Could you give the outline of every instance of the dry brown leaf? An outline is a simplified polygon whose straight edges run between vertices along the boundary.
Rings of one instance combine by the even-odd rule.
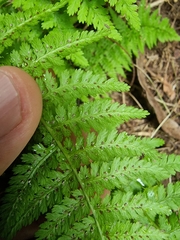
[[[180,50],[179,49],[175,49],[174,54],[175,59],[176,59],[180,58]]]
[[[163,88],[164,93],[166,93],[166,94],[170,99],[172,102],[174,100],[176,95],[174,89],[173,91],[173,87],[171,83],[170,83],[164,78],[163,80],[162,78]]]
[[[157,117],[159,124],[166,118],[166,114],[161,105],[161,104],[156,101],[153,94],[150,89],[148,84],[147,83],[145,73],[143,68],[144,66],[143,64],[144,60],[144,56],[142,55],[140,55],[136,62],[137,62],[137,73],[139,82],[145,91],[147,96],[147,98],[150,104],[153,108]],[[162,129],[172,137],[176,139],[180,140],[180,126],[171,118],[167,119],[162,126]]]

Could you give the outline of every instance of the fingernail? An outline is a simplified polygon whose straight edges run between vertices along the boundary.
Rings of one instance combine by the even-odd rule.
[[[21,108],[20,99],[19,95],[12,82],[13,82],[10,76],[6,75],[4,72],[0,71],[0,137],[4,136],[17,126],[21,121],[22,117],[21,116]]]

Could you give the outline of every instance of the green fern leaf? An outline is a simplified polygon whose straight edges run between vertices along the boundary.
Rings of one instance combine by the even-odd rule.
[[[63,234],[68,233],[70,236],[70,232],[74,234],[76,232],[72,231],[71,227],[74,223],[74,221],[81,221],[82,217],[85,215],[89,214],[89,208],[87,204],[84,200],[84,196],[82,192],[79,190],[77,190],[72,194],[74,198],[66,198],[63,200],[61,205],[55,205],[53,208],[52,213],[47,214],[47,221],[41,225],[41,228],[37,235],[38,239],[58,239],[58,236],[62,236]],[[86,228],[85,225],[84,228]],[[53,236],[52,234],[53,231]]]
[[[81,47],[86,45],[94,41],[98,41],[101,38],[107,35],[109,33],[106,31],[96,32],[90,31],[92,32],[77,32],[79,31],[73,32],[69,31],[64,34],[60,33],[59,31],[55,29],[56,30],[51,31],[48,35],[44,37],[43,42],[43,44],[39,50],[36,46],[36,42],[34,42],[33,46],[34,50],[34,54],[37,55],[32,59],[32,63],[24,69],[29,72],[35,67],[38,68],[38,64],[40,64],[41,69],[44,65],[45,69],[54,67],[54,64],[58,65],[59,60],[60,60],[64,57],[71,55],[73,53],[77,52],[77,50]]]
[[[141,20],[142,26],[142,36],[148,47],[151,48],[157,43],[157,39],[158,40],[162,42],[169,41],[179,41],[180,39],[180,38],[173,28],[171,28],[169,24],[169,20],[166,18],[165,17],[162,21],[160,16],[158,16],[158,11],[154,11],[151,15],[150,10],[150,8],[147,8],[146,11],[144,11],[146,7],[145,8],[145,3],[143,0],[143,3],[139,9],[139,16]]]
[[[17,165],[14,171],[15,175],[10,182],[11,186],[8,191],[6,196],[4,199],[4,207],[1,212],[1,217],[5,220],[6,224],[3,228],[3,233],[6,239],[12,239],[12,236],[24,225],[31,224],[32,220],[37,218],[40,212],[42,213],[47,211],[47,196],[48,196],[57,200],[57,198],[53,196],[54,194],[52,190],[51,190],[54,184],[51,179],[56,179],[60,186],[62,178],[63,180],[63,175],[57,172],[53,171],[48,172],[48,166],[45,167],[44,164],[46,161],[57,149],[53,146],[45,149],[42,145],[38,145],[33,148],[37,153],[37,155],[28,154],[23,157],[22,160],[25,164],[21,165]],[[27,209],[26,213],[20,210],[19,211],[15,219],[14,217],[17,211],[19,202]],[[47,179],[42,179],[38,178],[38,171],[41,167],[44,175],[48,176]],[[34,204],[29,206],[29,200],[33,198],[34,196]],[[45,189],[46,195],[43,196],[42,189],[43,186]],[[31,191],[34,192],[32,195]]]
[[[156,180],[160,180],[165,178],[169,174],[164,169],[158,166],[150,167],[151,163],[146,161],[144,158],[141,162],[137,157],[132,158],[132,163],[128,157],[120,158],[114,158],[112,161],[113,155],[107,162],[103,162],[100,167],[100,164],[96,162],[92,159],[93,162],[90,167],[90,174],[86,167],[82,167],[80,171],[80,177],[83,181],[88,190],[89,194],[93,194],[95,192],[98,194],[102,194],[104,189],[112,190],[115,189],[120,189],[124,187],[129,190],[128,184],[132,187],[136,185],[142,189],[143,187],[153,185]],[[154,172],[160,172],[162,173],[154,178]]]
[[[119,14],[120,12],[122,16],[125,16],[130,25],[137,30],[140,30],[140,22],[139,17],[137,12],[138,6],[137,8],[136,1],[134,0],[125,0],[119,1],[109,0],[105,0],[110,3],[110,5],[115,7],[116,10]]]
[[[69,5],[67,11],[70,16],[76,13],[77,13],[77,18],[80,23],[87,24],[88,26],[93,25],[94,28],[100,30],[105,29],[103,28],[111,29],[111,32],[109,33],[109,37],[114,38],[112,39],[120,40],[121,38],[120,34],[117,32],[112,23],[107,9],[103,7],[104,2],[101,0],[97,2],[96,0],[89,1],[85,0],[83,0],[79,1],[73,2],[75,1],[69,1]]]
[[[95,72],[100,71],[103,73],[108,73],[109,76],[115,79],[116,79],[118,75],[121,75],[125,77],[125,69],[129,71],[131,70],[130,66],[132,65],[132,61],[129,55],[121,46],[118,42],[114,42],[110,40],[106,40],[102,39],[96,43],[91,44],[89,48],[85,48],[85,55],[88,59],[90,66],[94,66],[90,68]],[[121,56],[121,58],[118,57]]]
[[[58,94],[61,99],[61,100],[65,105],[70,103],[71,102],[75,103],[78,97],[80,99],[84,96],[88,96],[95,97],[98,95],[113,91],[120,91],[124,92],[129,90],[129,86],[123,82],[115,81],[112,79],[107,80],[106,77],[96,74],[96,75],[89,71],[86,72],[81,70],[75,70],[72,75],[71,73],[70,75],[70,71],[65,71],[61,72],[58,79],[54,79],[51,74],[50,75],[47,71],[44,76],[46,80],[43,85],[42,88],[44,88],[44,84],[49,91],[49,93],[44,97],[47,99],[53,99],[53,101],[57,101],[56,100],[55,94],[56,96]]]
[[[155,151],[153,151],[153,146],[151,149],[151,144],[156,147],[161,146],[163,142],[157,139],[152,140],[143,138],[143,139],[133,137],[135,136],[129,136],[124,132],[118,135],[117,135],[116,131],[107,132],[106,130],[99,132],[98,136],[93,132],[88,134],[86,142],[81,138],[77,138],[75,149],[70,144],[69,149],[71,149],[71,157],[77,159],[77,166],[81,162],[84,164],[88,164],[90,158],[95,162],[97,158],[101,163],[104,161],[111,161],[109,160],[118,156],[128,157],[129,153],[132,157],[137,155],[140,159],[144,155],[148,158],[152,157],[158,159],[159,159],[159,154]],[[137,143],[134,143],[135,138]],[[167,170],[166,175],[167,177]]]
[[[67,13],[71,16],[72,15],[73,15],[78,12],[79,9],[81,5],[82,1],[83,0],[72,1],[74,0],[69,0],[68,3]]]
[[[120,221],[116,222],[113,225],[109,226],[109,235],[110,239],[115,240],[133,239],[137,239],[150,240],[148,239],[155,240],[164,240],[169,238],[169,235],[162,231],[160,231],[154,227],[147,226],[149,225],[143,226],[140,222],[134,223],[133,223],[129,221],[124,222]],[[120,232],[120,233],[116,230],[121,229]]]
[[[100,6],[104,2],[101,0],[97,3],[98,2],[94,0],[90,1],[85,1],[87,0],[83,1],[82,2],[81,6],[78,12],[78,18],[79,22],[85,23],[85,22],[89,25],[93,24],[95,28],[96,29],[100,29],[100,30],[104,28],[105,24],[109,26],[112,26],[112,24],[108,16],[108,10]]]
[[[30,39],[32,39],[33,38],[32,33],[34,33],[34,31],[31,32],[31,26],[32,26],[36,25],[41,19],[43,22],[43,18],[55,11],[59,10],[61,8],[65,5],[66,1],[62,1],[64,2],[53,4],[48,4],[46,3],[42,4],[38,4],[35,8],[35,9],[31,8],[24,12],[24,13],[20,12],[9,14],[4,15],[4,14],[0,15],[0,18],[2,18],[2,21],[0,21],[0,29],[1,27],[0,36],[0,40],[3,44],[5,48],[11,46],[14,40],[20,37],[22,39],[27,39],[27,33]],[[38,36],[39,38],[39,33]]]
[[[84,57],[84,55],[83,51],[79,50],[80,51],[76,51],[76,52],[71,54],[66,57],[67,60],[71,60],[75,65],[81,67],[81,68],[85,68],[89,66],[88,60]]]
[[[104,127],[105,125],[107,130],[116,128],[120,124],[133,118],[142,118],[146,116],[147,112],[123,105],[119,106],[119,104],[115,103],[114,104],[109,100],[104,101],[103,99],[98,101],[92,102],[82,104],[80,107],[70,107],[67,111],[62,107],[57,107],[57,119],[59,123],[59,127],[63,129],[63,127],[67,127],[77,134],[77,132],[80,128],[86,132],[89,132],[92,127],[95,131],[99,131],[103,123]]]

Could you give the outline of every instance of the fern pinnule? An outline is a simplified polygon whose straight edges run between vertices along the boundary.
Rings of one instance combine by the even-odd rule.
[[[133,223],[132,222],[128,220],[129,221],[118,221],[114,223],[115,224],[109,226],[109,231],[110,239],[116,240],[120,240],[129,239],[133,237],[134,239],[138,239],[149,240],[149,239],[156,240],[168,240],[169,236],[170,235],[166,234],[163,230],[160,230],[155,227],[154,227],[147,225],[143,225],[143,224],[139,222]],[[117,229],[121,229],[121,234],[118,233]]]
[[[67,13],[71,16],[72,14],[72,16],[76,13],[77,13],[81,5],[82,1],[83,0],[72,1],[74,0],[69,0],[68,2]]]
[[[116,3],[113,3],[115,1],[109,0],[110,4],[111,4],[111,1],[114,6],[117,13],[121,13],[121,16],[125,16],[128,22],[134,29],[139,30],[140,30],[140,27],[141,23],[137,12],[138,8],[137,4],[135,0],[128,0],[116,1]]]
[[[162,154],[161,156],[161,160],[159,164],[164,168],[166,168],[170,175],[175,175],[176,170],[178,172],[180,172],[180,157],[174,154],[166,155],[167,154]]]

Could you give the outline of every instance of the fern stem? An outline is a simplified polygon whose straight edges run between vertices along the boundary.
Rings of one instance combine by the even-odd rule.
[[[97,227],[100,237],[101,240],[104,240],[104,237],[99,223],[97,217],[95,210],[91,204],[90,200],[86,193],[80,178],[79,178],[78,174],[76,170],[73,166],[70,160],[69,159],[70,157],[66,152],[64,148],[61,143],[62,142],[59,142],[55,135],[53,130],[47,124],[43,118],[41,118],[41,121],[44,126],[51,135],[55,141],[57,145],[61,151],[64,155],[68,162],[71,168],[74,173],[76,178],[79,183],[83,193],[85,197],[91,211],[94,217],[95,222],[97,226]]]

